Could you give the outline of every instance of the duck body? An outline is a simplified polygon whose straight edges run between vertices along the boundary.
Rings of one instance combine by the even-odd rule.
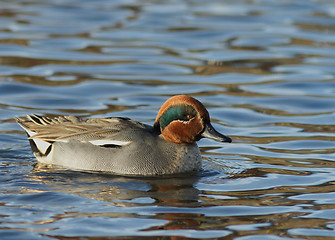
[[[203,137],[208,137],[223,142],[230,142],[231,139],[215,131],[210,124],[208,112],[201,103],[193,98],[183,95],[177,95],[166,102],[162,107],[153,126],[146,125],[126,118],[119,118],[115,117],[100,119],[96,118],[84,119],[73,116],[65,116],[49,117],[33,115],[23,118],[18,118],[17,121],[27,133],[33,153],[39,162],[61,166],[72,169],[110,172],[123,175],[140,175],[145,176],[175,174],[197,170],[201,167],[202,158],[196,141]]]

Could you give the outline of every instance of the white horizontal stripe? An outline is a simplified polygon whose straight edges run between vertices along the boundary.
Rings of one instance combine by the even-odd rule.
[[[131,142],[124,141],[108,140],[105,139],[101,140],[96,140],[88,141],[92,144],[100,146],[103,145],[113,145],[124,146],[130,144]]]

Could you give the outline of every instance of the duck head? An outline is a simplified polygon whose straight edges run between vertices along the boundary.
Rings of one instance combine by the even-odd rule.
[[[175,143],[193,143],[205,137],[221,142],[232,142],[232,139],[216,131],[211,124],[209,114],[203,104],[194,98],[184,95],[176,95],[167,100],[162,106],[159,111],[154,124],[154,129],[160,133],[161,133],[165,140]]]

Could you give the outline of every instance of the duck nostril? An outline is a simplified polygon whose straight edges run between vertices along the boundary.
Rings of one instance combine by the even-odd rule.
[[[215,130],[213,126],[209,123],[208,122],[205,126],[204,130],[201,134],[201,137],[212,139],[216,141],[222,142],[226,142],[231,143],[232,141],[232,139],[231,138],[220,133]]]

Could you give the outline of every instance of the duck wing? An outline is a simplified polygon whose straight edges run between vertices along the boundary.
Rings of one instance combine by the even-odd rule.
[[[96,145],[112,144],[121,145],[125,145],[131,141],[132,132],[143,131],[152,131],[152,127],[126,118],[113,117],[111,118],[101,118],[84,119],[74,116],[61,116],[51,117],[35,115],[29,115],[25,118],[17,118],[18,124],[27,132],[29,139],[36,140],[41,140],[45,142],[51,143],[58,141],[66,142],[73,139],[84,142],[89,142]]]

